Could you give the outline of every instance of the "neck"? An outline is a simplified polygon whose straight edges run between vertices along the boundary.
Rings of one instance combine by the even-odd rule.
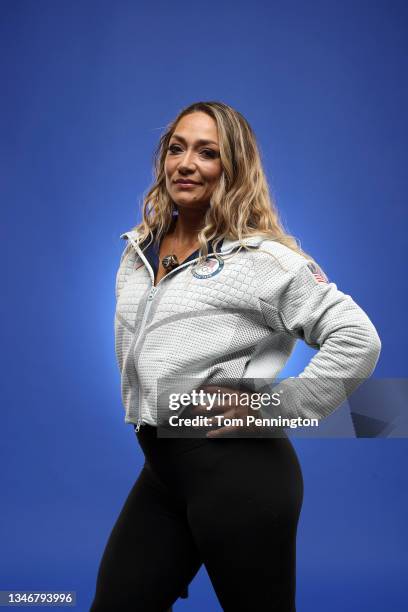
[[[206,210],[200,209],[196,210],[179,208],[178,215],[175,220],[170,231],[172,234],[175,241],[181,245],[196,242],[198,233],[203,227]]]

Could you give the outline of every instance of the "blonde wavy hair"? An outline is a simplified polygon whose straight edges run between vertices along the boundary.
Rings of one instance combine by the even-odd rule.
[[[218,130],[222,174],[212,194],[209,207],[204,218],[204,224],[197,237],[200,247],[200,262],[204,260],[208,254],[208,241],[213,240],[213,248],[215,253],[220,240],[226,238],[239,241],[242,248],[250,250],[251,246],[240,243],[245,238],[256,235],[262,235],[284,245],[315,263],[314,258],[301,249],[296,238],[286,232],[280,219],[276,205],[270,194],[255,135],[247,120],[236,110],[222,102],[214,101],[203,101],[193,103],[182,110],[171,123],[167,125],[165,131],[161,136],[153,155],[154,169],[154,183],[144,197],[142,207],[142,221],[132,229],[139,231],[141,241],[153,236],[154,231],[157,245],[170,228],[176,207],[166,188],[165,161],[170,140],[181,118],[194,112],[204,112],[215,120]]]

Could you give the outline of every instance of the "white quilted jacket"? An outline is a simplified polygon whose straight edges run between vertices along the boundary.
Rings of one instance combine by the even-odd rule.
[[[146,255],[146,246],[141,251],[138,232],[131,230],[120,235],[127,243],[121,257],[116,279],[115,347],[121,377],[121,390],[126,422],[134,424],[138,430],[142,421],[157,426],[157,385],[187,377],[197,380],[196,386],[206,384],[220,384],[227,379],[243,379],[275,380],[291,354],[298,338],[318,350],[299,377],[287,379],[278,385],[282,400],[280,414],[285,417],[324,418],[336,409],[361,382],[370,376],[379,358],[381,343],[375,327],[362,309],[325,276],[321,269],[284,245],[260,236],[244,240],[252,249],[247,251],[236,241],[224,240],[221,248],[208,256],[207,266],[197,268],[198,257],[185,262],[168,274],[154,287],[154,271]]]

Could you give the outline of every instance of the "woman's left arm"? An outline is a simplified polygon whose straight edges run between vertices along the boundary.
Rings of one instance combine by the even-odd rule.
[[[319,267],[305,260],[291,276],[281,292],[274,296],[273,303],[266,301],[260,297],[260,303],[266,323],[271,326],[303,340],[310,346],[318,349],[318,353],[312,358],[304,370],[295,378],[289,378],[278,384],[274,390],[280,393],[281,404],[278,411],[282,417],[293,418],[324,418],[338,408],[357,387],[371,375],[378,361],[381,349],[381,341],[375,327],[367,315],[350,296],[339,290],[334,282],[329,282]],[[262,412],[268,412],[267,408]]]

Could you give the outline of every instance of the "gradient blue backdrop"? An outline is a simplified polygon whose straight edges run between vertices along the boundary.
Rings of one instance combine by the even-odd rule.
[[[3,301],[1,464],[1,528],[0,589],[70,589],[78,591],[78,611],[87,611],[93,596],[97,567],[110,530],[141,467],[142,457],[131,427],[124,424],[113,344],[114,279],[123,244],[118,235],[139,221],[139,205],[152,179],[151,154],[162,130],[181,108],[196,100],[222,100],[244,113],[256,132],[269,182],[286,226],[316,258],[341,290],[351,295],[369,315],[381,335],[383,349],[374,377],[406,377],[406,217],[404,207],[407,190],[407,4],[399,1],[224,2],[48,1],[1,1],[1,158]],[[405,611],[407,560],[407,441],[403,439],[294,440],[305,478],[305,496],[298,534],[298,612]],[[174,610],[209,611],[220,609],[204,569],[190,586],[190,599],[178,601]],[[315,352],[300,343],[282,376],[297,374]]]

